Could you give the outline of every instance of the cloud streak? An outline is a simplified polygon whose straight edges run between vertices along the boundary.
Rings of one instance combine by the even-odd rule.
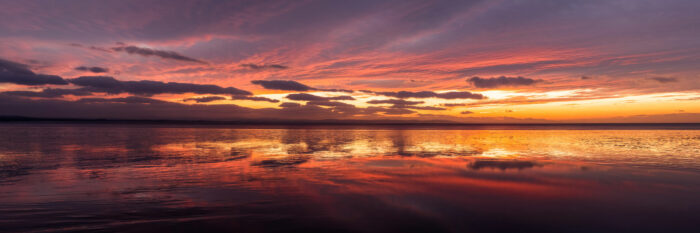
[[[486,98],[483,94],[474,93],[466,91],[456,91],[439,93],[431,91],[425,91],[413,92],[409,91],[387,92],[362,91],[366,93],[371,93],[384,96],[400,98],[428,98],[451,99],[484,99]]]
[[[57,98],[62,97],[66,95],[81,96],[88,96],[94,94],[91,92],[80,89],[63,89],[47,88],[40,91],[11,91],[1,92],[1,94],[26,97],[49,98]]]
[[[278,100],[265,97],[257,96],[238,95],[235,95],[230,98],[233,100],[244,100],[257,101],[261,101],[275,103],[281,102]]]
[[[138,81],[121,81],[109,76],[83,76],[68,80],[72,84],[83,87],[88,91],[112,94],[128,93],[138,95],[149,96],[159,94],[182,94],[186,93],[205,94],[247,95],[252,95],[250,92],[232,87],[223,87],[215,85],[195,84],[188,83],[166,82],[144,80]]]
[[[663,77],[652,77],[654,78],[650,78],[650,79],[658,82],[663,84],[670,83],[678,82],[679,81],[675,78]]]
[[[302,101],[322,101],[341,100],[354,100],[356,99],[350,96],[345,96],[325,97],[320,96],[304,93],[296,93],[294,94],[290,94],[285,97],[286,98],[291,100]]]
[[[197,103],[204,103],[218,101],[222,100],[226,100],[226,98],[225,97],[217,96],[204,96],[206,97],[189,98],[183,99],[184,102],[193,101]]]
[[[510,87],[519,86],[526,86],[536,84],[537,80],[521,77],[513,77],[499,76],[501,77],[487,78],[473,77],[467,80],[467,82],[478,88],[496,88],[506,86]]]
[[[76,70],[81,71],[88,71],[94,73],[105,73],[109,71],[109,69],[108,68],[98,67],[78,66],[80,67],[73,68]]]
[[[208,63],[197,59],[185,56],[173,51],[169,51],[153,49],[134,46],[128,45],[130,46],[121,46],[112,48],[113,51],[121,52],[125,52],[129,54],[133,54],[148,57],[152,56],[159,57],[165,59],[175,60],[189,62],[193,62],[202,64],[206,64]]]
[[[75,102],[84,103],[110,103],[131,104],[175,104],[170,102],[150,98],[134,96],[128,96],[130,97],[116,98],[82,98]]]
[[[410,101],[399,99],[389,99],[385,100],[375,100],[367,101],[367,103],[372,104],[383,104],[402,105],[416,105],[424,103],[424,101]]]
[[[288,69],[289,67],[283,65],[275,64],[262,64],[260,65],[256,64],[249,63],[245,64],[241,64],[240,66],[254,70],[279,70]]]

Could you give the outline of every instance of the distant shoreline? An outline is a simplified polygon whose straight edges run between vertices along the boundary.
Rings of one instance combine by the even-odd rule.
[[[417,121],[379,121],[357,120],[301,120],[297,121],[287,120],[252,120],[248,119],[224,121],[206,120],[146,120],[124,119],[88,119],[66,118],[41,118],[10,116],[0,116],[0,124],[26,123],[39,124],[68,124],[91,125],[149,125],[182,127],[186,126],[207,127],[240,128],[322,128],[330,127],[335,128],[403,128],[407,127],[414,128],[463,129],[581,129],[652,129],[700,130],[700,123],[472,123]]]

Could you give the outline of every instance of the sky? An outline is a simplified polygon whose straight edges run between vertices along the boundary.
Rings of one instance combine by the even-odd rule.
[[[256,119],[285,120],[375,120],[448,121],[478,123],[603,122],[617,123],[666,122],[700,122],[700,1],[591,0],[583,1],[361,1],[239,1],[145,0],[105,1],[77,0],[46,1],[28,0],[0,0],[0,87],[0,115],[61,118],[220,120]]]

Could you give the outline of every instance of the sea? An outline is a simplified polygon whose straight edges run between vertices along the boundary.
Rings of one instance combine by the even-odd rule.
[[[225,125],[51,122],[0,122],[0,232],[480,232],[700,232],[700,124],[576,125]]]

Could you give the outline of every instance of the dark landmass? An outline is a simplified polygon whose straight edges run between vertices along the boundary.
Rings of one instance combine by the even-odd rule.
[[[144,125],[151,125],[173,127],[204,127],[259,128],[282,128],[321,127],[376,128],[396,128],[405,127],[416,128],[463,129],[576,129],[585,130],[612,129],[616,130],[657,129],[700,130],[700,123],[512,123],[508,124],[496,123],[464,123],[448,121],[381,120],[291,120],[257,119],[240,119],[223,121],[205,120],[166,120],[146,119],[142,120],[132,119],[90,119],[68,118],[39,118],[19,116],[0,116],[0,124],[78,124]]]

